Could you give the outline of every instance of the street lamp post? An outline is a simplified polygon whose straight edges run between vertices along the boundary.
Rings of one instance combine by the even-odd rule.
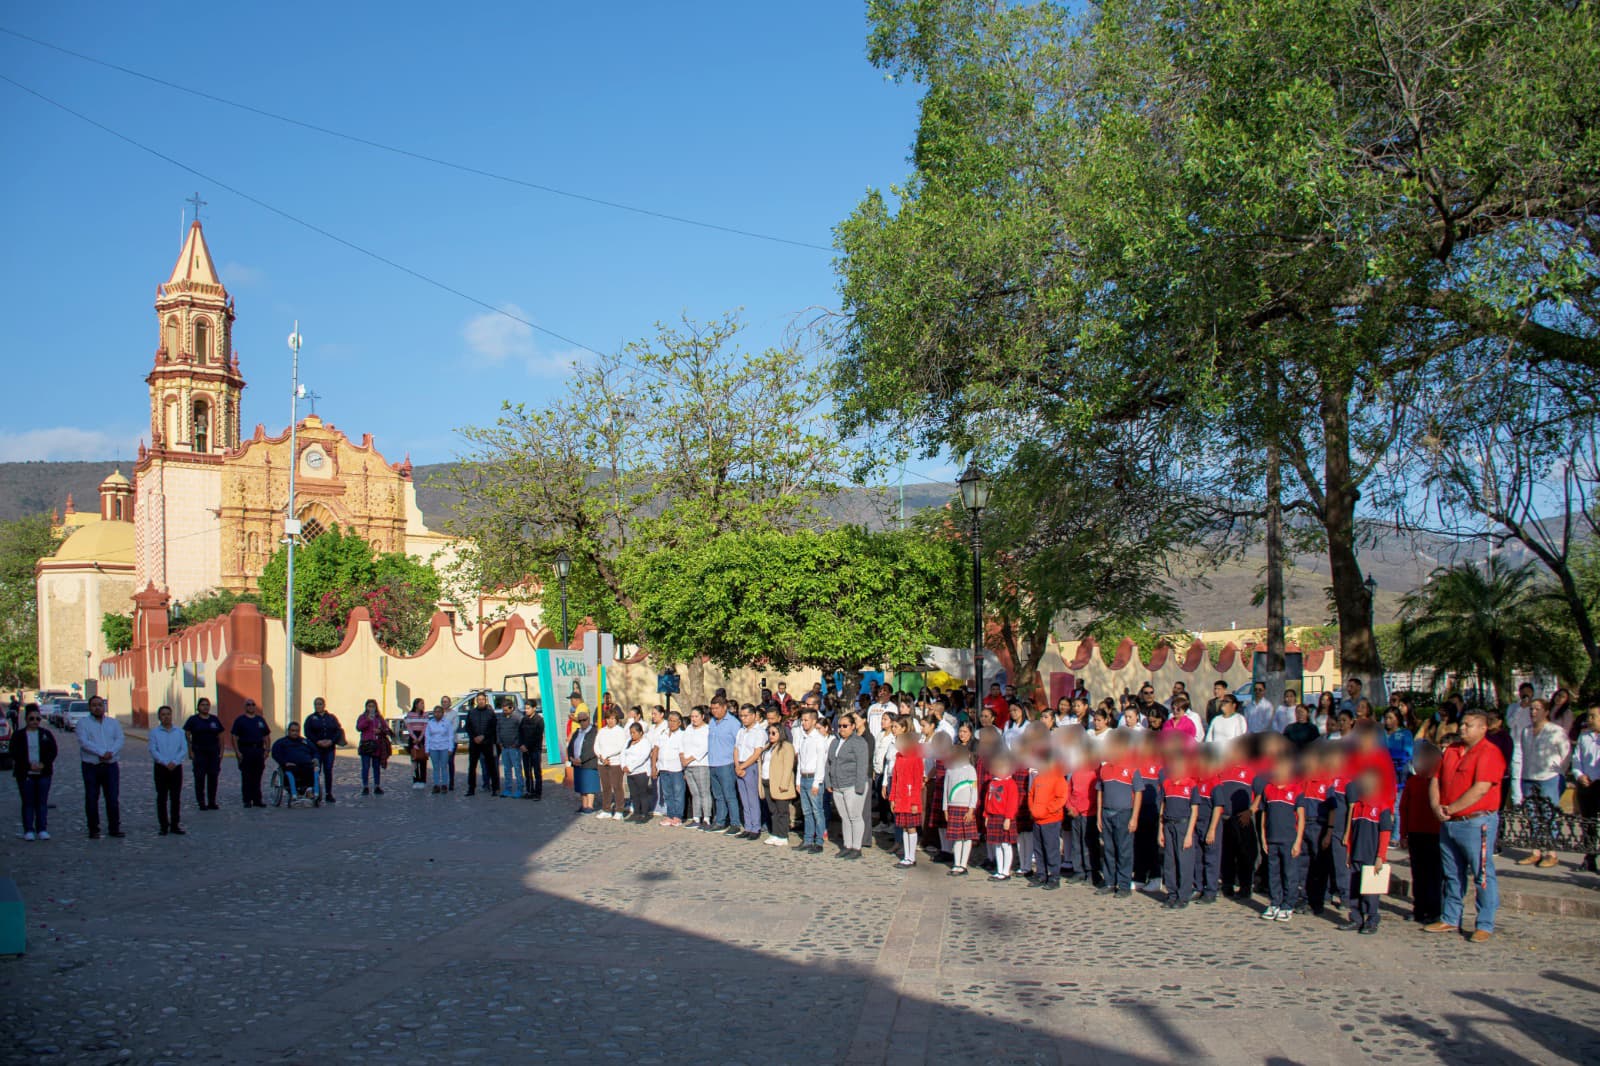
[[[296,319],[293,330],[286,340],[292,353],[291,388],[290,452],[288,467],[288,488],[284,524],[284,537],[286,553],[285,626],[286,631],[284,705],[284,729],[294,721],[296,707],[294,625],[294,562],[296,542],[301,531],[299,520],[295,516],[296,470],[298,464],[297,443],[298,400],[302,394],[298,378],[298,361],[302,340]]]
[[[570,573],[571,561],[569,554],[564,548],[558,554],[555,561],[555,568],[560,588],[561,606],[561,622],[562,644],[563,648],[568,646],[570,639],[568,629],[568,611],[567,580]]]
[[[970,517],[970,534],[972,558],[972,578],[973,640],[975,692],[976,705],[981,706],[984,698],[983,671],[983,619],[981,561],[981,515],[989,500],[991,485],[974,459],[960,477],[958,483],[962,503]]]

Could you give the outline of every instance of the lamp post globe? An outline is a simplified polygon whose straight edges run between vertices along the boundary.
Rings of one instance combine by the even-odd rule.
[[[566,550],[562,549],[556,557],[554,565],[560,588],[561,606],[561,624],[562,644],[565,648],[570,642],[568,626],[567,580],[571,570],[571,558]]]

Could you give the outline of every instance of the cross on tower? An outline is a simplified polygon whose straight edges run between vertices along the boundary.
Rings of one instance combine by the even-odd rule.
[[[194,208],[194,217],[195,221],[199,221],[200,207],[205,206],[209,203],[201,199],[199,193],[196,191],[192,197],[187,198],[185,202],[192,204]]]
[[[315,405],[317,400],[321,398],[319,394],[309,390],[304,393],[304,398],[308,401],[311,415],[315,417]]]

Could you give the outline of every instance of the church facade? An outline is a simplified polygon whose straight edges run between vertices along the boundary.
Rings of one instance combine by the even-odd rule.
[[[232,339],[235,305],[217,272],[199,220],[191,224],[170,278],[158,286],[154,305],[159,339],[146,379],[150,424],[149,444],[141,442],[130,485],[119,472],[102,487],[102,518],[78,528],[35,571],[40,596],[40,687],[64,687],[87,676],[87,660],[98,661],[107,651],[99,633],[102,613],[128,611],[132,593],[151,591],[181,602],[213,590],[255,591],[266,563],[284,538],[290,468],[295,472],[295,516],[302,524],[302,541],[338,525],[357,532],[382,552],[405,552],[426,562],[449,550],[451,539],[427,529],[417,503],[410,461],[389,462],[367,433],[358,443],[313,414],[300,421],[292,450],[289,429],[271,435],[259,423],[249,437],[242,437],[242,399],[246,384]]]

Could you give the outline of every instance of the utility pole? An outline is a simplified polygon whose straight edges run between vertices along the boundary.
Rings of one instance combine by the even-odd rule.
[[[294,568],[295,546],[301,530],[301,524],[295,515],[296,468],[298,464],[297,443],[298,402],[301,390],[298,380],[298,361],[302,341],[297,320],[287,342],[292,353],[291,388],[290,453],[288,479],[288,489],[284,525],[284,538],[286,546],[286,579],[285,622],[286,634],[284,704],[284,729],[295,720],[296,694],[294,627]]]

